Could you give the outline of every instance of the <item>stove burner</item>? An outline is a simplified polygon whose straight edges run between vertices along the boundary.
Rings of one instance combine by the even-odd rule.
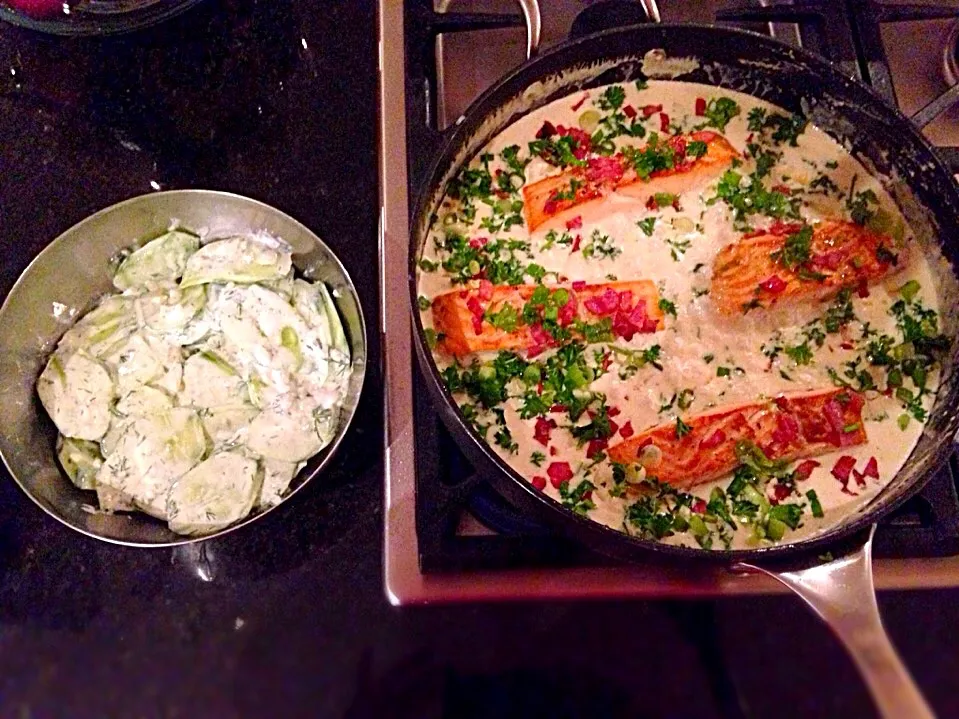
[[[617,27],[647,23],[651,21],[658,22],[658,9],[654,0],[644,3],[636,2],[636,0],[603,0],[587,7],[578,14],[573,22],[570,32],[570,38],[576,38],[613,27]]]

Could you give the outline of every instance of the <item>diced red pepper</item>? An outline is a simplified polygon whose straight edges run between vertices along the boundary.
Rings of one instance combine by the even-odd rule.
[[[863,298],[868,298],[870,295],[867,279],[862,277],[859,282],[857,288],[857,293],[858,297]]]
[[[831,270],[837,270],[845,256],[844,252],[840,250],[831,250],[831,251],[811,257],[811,263],[816,267]]]
[[[582,280],[577,280],[572,283],[572,288],[577,291],[582,291],[586,286],[586,282]]]
[[[790,488],[785,485],[777,483],[773,488],[772,504],[777,504],[788,497],[791,493]]]
[[[537,490],[542,491],[545,489],[547,481],[545,477],[537,475],[532,477],[531,482],[532,486]]]
[[[587,446],[587,451],[586,455],[587,459],[592,459],[598,454],[606,449],[608,445],[608,440],[598,438],[590,440]]]
[[[791,188],[784,184],[777,184],[771,188],[772,191],[780,193],[786,195],[791,195],[792,191]]]
[[[663,107],[660,103],[659,105],[647,105],[642,108],[642,112],[645,117],[649,117],[657,113],[662,112]]]
[[[582,239],[581,235],[577,234],[574,239],[574,241],[571,248],[571,252],[579,251]]]
[[[726,433],[721,429],[717,429],[700,443],[700,448],[705,449],[712,449],[722,444],[726,439]]]
[[[528,348],[526,353],[527,359],[531,359],[541,354],[545,349],[545,347],[541,345],[533,345]]]
[[[542,417],[538,417],[535,424],[534,431],[534,439],[544,446],[548,446],[551,436],[551,431],[557,426],[555,421],[551,419],[547,419]]]
[[[698,116],[704,116],[705,114],[707,104],[705,98],[701,97],[697,97],[695,101],[695,114]]]
[[[790,235],[799,232],[803,227],[802,223],[787,223],[776,219],[766,232],[776,235]]]
[[[878,464],[877,460],[874,456],[870,457],[863,471],[863,475],[878,480],[879,478]]]
[[[669,128],[670,120],[668,114],[664,113],[660,113],[660,128],[662,132],[667,132]]]
[[[645,206],[647,209],[654,210],[658,208],[657,203],[655,199],[655,196],[651,195],[647,200]]]
[[[541,323],[537,322],[530,326],[530,333],[535,345],[544,347],[552,344],[553,340],[552,336],[543,328]]]
[[[821,466],[820,462],[813,460],[805,460],[798,465],[794,471],[794,474],[797,480],[801,481],[809,478],[815,468]]]
[[[568,410],[567,406],[562,404],[553,404],[548,411],[551,413],[560,413],[567,412]]]
[[[631,421],[628,421],[619,428],[619,434],[623,439],[627,439],[634,435],[634,430],[631,424]]]
[[[637,112],[635,108],[631,105],[627,105],[623,108],[623,112],[628,118],[632,119],[637,116]]]
[[[609,407],[607,411],[607,416],[612,418],[618,416],[621,412],[618,408],[614,407]]]
[[[594,314],[602,316],[608,315],[616,311],[619,306],[619,294],[611,288],[606,288],[605,292],[601,295],[588,298],[584,303],[585,308]]]
[[[557,320],[561,327],[565,327],[572,323],[576,317],[576,303],[574,295],[570,294],[566,304],[559,308],[557,315]]]
[[[480,335],[482,332],[482,326],[484,310],[477,297],[473,296],[467,302],[467,308],[470,312],[472,316],[472,324],[475,334]]]
[[[489,239],[485,237],[477,237],[475,238],[470,238],[468,243],[471,248],[476,249],[480,248],[486,245]]]
[[[786,289],[787,285],[785,281],[777,275],[773,275],[759,283],[759,287],[764,290],[773,294],[778,294],[782,292]]]
[[[831,471],[833,476],[845,485],[848,481],[851,473],[856,463],[855,457],[844,455],[837,459]]]
[[[570,480],[573,476],[573,472],[568,462],[551,462],[547,469],[547,474],[553,487],[559,488],[562,482]]]
[[[577,216],[566,222],[566,228],[569,230],[582,228],[582,216]]]
[[[693,513],[700,514],[706,514],[707,504],[704,499],[698,498],[692,504],[690,508]]]
[[[574,111],[577,111],[585,102],[589,97],[589,92],[583,94],[583,96],[570,108]]]

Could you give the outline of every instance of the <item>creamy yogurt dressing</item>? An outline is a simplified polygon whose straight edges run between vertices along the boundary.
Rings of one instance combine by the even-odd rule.
[[[583,213],[583,226],[575,230],[585,242],[597,228],[623,252],[612,259],[585,256],[559,244],[542,249],[548,229],[539,228],[531,234],[523,224],[494,236],[530,241],[533,261],[562,281],[653,280],[664,298],[675,302],[676,317],[665,317],[665,330],[613,344],[638,349],[660,345],[662,370],[647,365],[627,379],[620,379],[617,361],[590,388],[606,394],[608,406],[620,409],[616,422],[630,421],[635,431],[722,406],[772,397],[780,393],[833,387],[829,369],[837,371],[863,351],[840,346],[850,337],[859,338],[863,324],[898,338],[895,321],[889,312],[903,284],[914,279],[921,286],[916,298],[927,308],[938,311],[934,279],[926,258],[915,250],[897,273],[872,286],[868,297],[851,297],[857,318],[841,333],[829,334],[809,365],[798,365],[782,354],[773,362],[763,353],[765,346],[801,343],[803,325],[821,316],[829,303],[811,302],[729,317],[719,314],[706,291],[710,288],[712,261],[721,248],[743,236],[734,228],[732,213],[722,200],[709,205],[719,178],[680,194],[679,208],[648,209],[643,202],[614,194],[605,200],[602,212]],[[807,510],[794,538],[830,524],[875,495],[899,470],[921,434],[922,423],[912,420],[902,429],[895,419],[904,412],[897,399],[870,391],[862,414],[869,442],[816,457],[821,464],[801,486],[802,493],[815,488],[826,518],[815,520]],[[901,213],[877,180],[828,135],[809,124],[794,147],[784,143],[768,184],[804,189],[823,171],[846,194],[855,176],[855,192],[873,191],[881,208],[902,224]],[[787,114],[775,106],[745,94],[692,83],[649,81],[646,90],[623,84],[626,106],[662,105],[675,131],[688,132],[704,121],[693,113],[697,98],[731,97],[742,108],[721,134],[742,154],[750,138],[747,116],[752,107]],[[583,112],[592,109],[605,88],[597,88],[558,100],[525,116],[492,140],[482,151],[495,156],[491,169],[503,166],[498,157],[504,148],[518,144],[522,155],[544,122],[575,127]],[[519,418],[516,400],[510,399],[503,408],[506,425],[520,449],[514,454],[490,444],[518,472],[528,478],[545,473],[531,461],[531,452],[546,449],[533,438],[534,421]],[[622,530],[626,502],[607,493],[611,467],[605,462],[592,468],[589,476],[596,486],[590,518]],[[868,479],[865,489],[850,483],[857,496],[847,495],[829,470],[840,455],[854,456],[860,469],[871,456],[878,461],[880,481]],[[569,461],[578,482],[589,463],[569,432],[553,430],[548,461]],[[843,197],[804,194],[801,215],[805,221],[850,217]],[[419,295],[430,299],[452,289],[464,289],[441,270],[418,273]],[[535,156],[525,170],[527,184],[561,171]],[[433,240],[443,237],[442,212],[425,246],[424,257],[438,263],[444,258]],[[467,236],[493,236],[478,225],[492,211],[480,201],[471,228],[460,228]],[[695,392],[690,408],[661,410],[669,399],[687,387]],[[708,497],[713,487],[729,485],[729,476],[690,490],[699,497]],[[657,218],[650,237],[636,224],[647,217]],[[666,540],[696,546],[690,534],[678,534]],[[451,363],[449,356],[433,353],[440,369]],[[618,142],[642,147],[646,139],[620,138]],[[660,132],[656,114],[645,123],[648,130]],[[772,221],[755,215],[749,221],[760,228]],[[544,491],[557,500],[560,492],[548,483]],[[753,170],[751,159],[738,169],[744,176]],[[422,312],[424,326],[431,327],[431,312]],[[908,228],[900,225],[907,243],[913,239]],[[729,376],[717,376],[719,366],[730,369]],[[494,358],[495,353],[480,353],[479,360]],[[448,198],[443,207],[455,207]]]

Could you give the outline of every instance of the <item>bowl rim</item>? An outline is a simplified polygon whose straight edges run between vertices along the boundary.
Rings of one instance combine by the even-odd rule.
[[[213,533],[199,536],[187,536],[166,541],[150,542],[121,539],[104,535],[73,523],[38,498],[13,469],[8,458],[0,445],[0,459],[8,475],[26,496],[45,513],[71,529],[89,537],[115,545],[140,548],[168,548],[203,542],[225,536],[265,516],[285,503],[326,469],[336,454],[353,424],[366,382],[368,359],[368,330],[362,305],[355,283],[340,259],[319,235],[290,215],[264,202],[233,192],[195,188],[188,188],[147,193],[133,196],[98,210],[70,226],[43,247],[22,271],[10,288],[0,305],[0,325],[2,325],[11,300],[31,272],[35,271],[45,255],[85,225],[127,206],[147,202],[157,197],[186,196],[202,196],[226,198],[259,208],[292,224],[313,239],[335,264],[336,269],[342,276],[356,306],[359,329],[359,337],[349,339],[360,348],[362,356],[358,359],[352,346],[348,415],[342,421],[333,440],[319,452],[327,453],[313,469],[277,503],[261,511],[253,511],[241,520]],[[55,457],[53,461],[63,481],[69,483]],[[121,514],[140,518],[148,516],[141,512]],[[64,333],[77,321],[77,317],[64,329]]]
[[[143,7],[132,8],[112,14],[100,13],[79,16],[65,13],[51,18],[35,18],[0,3],[0,19],[31,31],[60,36],[87,37],[116,35],[136,31],[165,21],[185,11],[204,0],[162,0]]]

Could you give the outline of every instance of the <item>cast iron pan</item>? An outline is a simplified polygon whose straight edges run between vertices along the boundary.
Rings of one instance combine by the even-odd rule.
[[[839,632],[863,670],[884,713],[894,716],[920,716],[928,710],[882,633],[872,593],[869,528],[921,489],[933,470],[948,457],[959,425],[959,380],[953,370],[957,362],[956,315],[944,306],[942,330],[953,339],[938,396],[920,440],[902,469],[872,502],[814,538],[750,550],[710,551],[667,545],[630,536],[577,515],[537,490],[511,469],[471,428],[456,408],[433,363],[417,308],[416,267],[434,215],[450,178],[500,131],[528,112],[581,89],[642,78],[642,58],[652,50],[670,57],[695,57],[699,68],[675,78],[743,92],[804,115],[846,147],[884,183],[914,229],[939,245],[950,264],[944,282],[954,282],[959,259],[959,192],[952,177],[911,122],[867,88],[846,77],[821,58],[755,33],[708,26],[684,25],[643,25],[604,31],[567,42],[519,67],[481,96],[450,131],[445,146],[433,164],[412,216],[409,261],[409,289],[418,360],[438,412],[476,470],[518,507],[545,519],[560,531],[605,554],[629,560],[717,562],[764,571],[777,566],[774,576],[796,590]],[[851,545],[860,551],[803,572],[783,572],[784,562],[814,562],[827,551],[845,555]],[[868,636],[883,647],[881,651],[859,652]],[[869,623],[879,639],[862,628]]]

